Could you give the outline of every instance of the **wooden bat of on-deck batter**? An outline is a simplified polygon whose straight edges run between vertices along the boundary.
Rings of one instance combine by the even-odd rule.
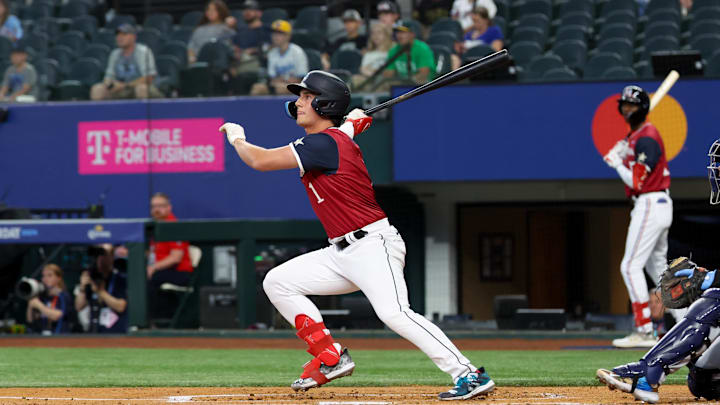
[[[661,100],[669,91],[678,79],[679,77],[679,73],[672,69],[662,83],[652,96],[650,102],[649,110],[651,111],[658,105]]]

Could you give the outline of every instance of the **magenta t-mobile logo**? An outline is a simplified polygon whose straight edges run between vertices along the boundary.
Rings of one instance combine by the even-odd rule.
[[[110,132],[106,130],[87,131],[87,153],[95,156],[91,162],[92,165],[106,165],[107,163],[103,156],[110,153],[110,146],[108,145],[110,142]]]

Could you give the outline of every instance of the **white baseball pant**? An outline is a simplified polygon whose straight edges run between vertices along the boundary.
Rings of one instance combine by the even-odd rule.
[[[310,295],[339,295],[361,290],[369,300],[379,319],[394,331],[417,346],[443,371],[451,375],[454,380],[476,369],[437,326],[410,308],[404,274],[406,247],[401,235],[385,218],[362,228],[369,233],[360,240],[353,239],[351,232],[343,237],[352,244],[342,250],[334,245],[301,255],[282,264],[270,271],[263,282],[264,290],[272,303],[287,321],[294,325],[295,317],[300,314],[305,314],[317,322],[323,322],[319,309],[305,296]]]
[[[673,201],[666,192],[651,192],[640,195],[636,198],[627,235],[624,256],[621,263],[621,272],[632,303],[645,303],[649,301],[648,288],[643,271],[645,267],[650,278],[658,284],[662,273],[667,266],[668,232],[672,222],[673,212]],[[644,316],[649,319],[649,308]]]

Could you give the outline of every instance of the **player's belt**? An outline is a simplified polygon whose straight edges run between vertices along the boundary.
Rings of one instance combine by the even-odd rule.
[[[351,242],[348,242],[347,238],[343,238],[338,241],[334,244],[341,250],[343,250],[346,248],[350,246]],[[353,238],[354,236],[355,241],[359,240],[366,236],[369,233],[366,231],[361,229],[352,233]]]

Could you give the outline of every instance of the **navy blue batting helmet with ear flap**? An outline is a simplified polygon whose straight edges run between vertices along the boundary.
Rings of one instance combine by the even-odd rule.
[[[635,104],[639,106],[639,109],[628,116],[627,121],[632,125],[636,125],[643,122],[649,113],[650,99],[647,93],[639,86],[631,85],[625,87],[622,92],[621,97],[618,101],[618,109],[621,115],[623,115],[622,108],[623,103]]]
[[[344,81],[335,75],[323,71],[315,70],[309,72],[299,84],[289,84],[287,87],[290,92],[299,96],[303,89],[315,94],[312,104],[313,109],[322,117],[327,118],[338,118],[343,117],[350,103],[350,92],[348,87]],[[294,119],[297,119],[297,108],[294,102],[286,102],[286,111],[288,115]]]

